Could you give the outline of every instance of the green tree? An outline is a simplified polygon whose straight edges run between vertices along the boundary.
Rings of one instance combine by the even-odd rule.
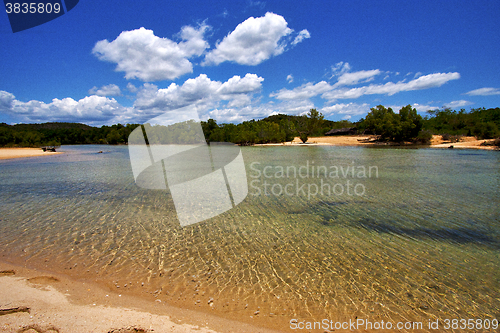
[[[300,140],[304,143],[306,143],[310,134],[309,131],[309,119],[305,116],[300,116],[300,117],[297,122],[298,128],[297,132],[298,132]]]
[[[210,139],[212,132],[219,128],[219,127],[214,119],[209,119],[205,122],[206,121],[201,121],[201,124],[203,132],[207,142],[210,142]]]
[[[285,118],[280,120],[279,125],[280,129],[284,132],[285,136],[285,140],[283,141],[293,141],[293,140],[297,133],[295,126],[293,122],[287,118]]]
[[[366,129],[372,131],[374,134],[379,135],[381,140],[393,140],[400,130],[400,119],[399,115],[395,114],[391,108],[386,108],[379,104],[376,108],[371,108],[371,111],[367,115],[364,120],[364,125]]]
[[[371,108],[371,110],[363,121],[360,127],[371,131],[375,134],[380,136],[380,140],[388,140],[400,142],[405,141],[410,141],[416,138],[421,130],[422,129],[423,121],[422,117],[417,113],[416,109],[408,105],[400,109],[399,113],[397,114],[390,108],[386,108],[379,104],[376,108]]]
[[[311,108],[307,115],[308,117],[308,131],[310,135],[322,135],[322,133],[318,133],[318,129],[319,131],[321,129],[323,124],[324,118],[323,114],[322,114],[315,109],[313,108],[312,110]]]
[[[120,133],[116,129],[112,129],[106,137],[108,144],[112,144],[113,145],[118,144],[119,141],[121,136],[120,137]]]
[[[411,107],[411,105],[408,105],[399,110],[400,124],[400,132],[395,134],[396,141],[409,141],[417,137],[422,128],[423,120],[421,116],[417,114],[416,109]]]
[[[306,116],[299,116],[297,124],[298,129],[297,131],[301,140],[303,143],[307,142],[309,136],[320,135],[324,135],[323,130],[324,118],[323,114],[322,114],[315,109],[310,109]]]

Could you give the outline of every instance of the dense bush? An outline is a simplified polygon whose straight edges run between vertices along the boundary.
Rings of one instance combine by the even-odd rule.
[[[379,136],[380,141],[397,141],[395,142],[412,141],[417,137],[423,125],[423,120],[421,116],[417,114],[417,111],[409,105],[402,107],[397,115],[392,109],[380,105],[371,109],[371,110],[364,119],[359,122],[358,129],[365,131],[369,131]]]
[[[432,134],[430,131],[426,130],[421,130],[423,131],[420,131],[415,140],[415,142],[419,144],[423,144],[427,145],[431,143],[432,138]]]
[[[500,108],[493,108],[487,109],[483,108],[473,109],[468,113],[463,109],[456,111],[446,108],[439,110],[430,110],[424,119],[423,129],[429,130],[435,134],[464,135],[473,135],[480,139],[493,138],[499,136],[500,120]]]

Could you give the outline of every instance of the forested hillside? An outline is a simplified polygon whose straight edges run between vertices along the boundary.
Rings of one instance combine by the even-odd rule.
[[[47,145],[53,146],[73,144],[125,144],[130,133],[139,125],[135,124],[104,126],[99,128],[77,123],[54,123],[32,124],[24,124],[8,125],[2,122],[0,125],[0,146],[9,147],[35,147]]]

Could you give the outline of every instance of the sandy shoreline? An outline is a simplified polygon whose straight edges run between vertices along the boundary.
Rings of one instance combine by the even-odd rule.
[[[306,144],[302,143],[298,136],[291,142],[263,144],[257,144],[254,146],[306,146],[319,145],[342,146],[359,146],[361,147],[386,146],[386,145],[374,142],[377,136],[371,135],[355,135],[349,136],[334,136],[310,137]],[[468,149],[500,150],[494,146],[480,146],[484,142],[490,142],[494,141],[493,139],[485,140],[479,140],[474,137],[461,137],[460,142],[453,143],[448,141],[443,141],[440,135],[433,135],[430,145],[423,147],[434,148],[449,148],[453,145],[453,148]],[[0,160],[31,157],[47,156],[61,154],[61,152],[44,152],[38,148],[0,148]]]
[[[384,144],[376,143],[372,141],[375,140],[376,136],[370,135],[354,135],[350,136],[334,136],[310,137],[306,144],[302,143],[298,136],[292,142],[288,142],[279,144],[269,144],[255,145],[258,146],[306,146],[319,145],[342,146],[361,146],[359,147],[387,146]],[[443,141],[440,135],[434,135],[430,145],[426,146],[421,146],[419,147],[438,148],[449,148],[453,145],[453,148],[470,149],[498,150],[498,147],[490,146],[481,146],[481,143],[494,141],[493,139],[487,140],[479,140],[474,137],[462,137],[460,142],[453,143],[448,141]]]
[[[141,332],[200,332],[204,333],[231,332],[250,332],[273,333],[274,331],[196,311],[177,308],[161,302],[151,302],[135,297],[106,290],[100,286],[87,282],[71,280],[65,276],[21,267],[0,261],[0,331],[12,333],[25,332],[52,333],[57,332],[86,333],[90,332],[101,333],[111,332],[116,333]]]
[[[0,160],[5,159],[23,158],[28,157],[32,157],[45,156],[61,154],[61,152],[44,152],[39,148],[0,148]]]

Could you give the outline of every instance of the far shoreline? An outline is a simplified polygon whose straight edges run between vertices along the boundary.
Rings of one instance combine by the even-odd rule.
[[[400,144],[392,142],[376,142],[377,135],[340,135],[338,136],[332,136],[310,137],[306,143],[302,143],[299,137],[296,137],[291,141],[280,143],[270,143],[249,145],[255,147],[278,146],[298,147],[317,146],[336,146],[378,148],[429,148],[448,149],[452,148],[461,149],[500,150],[499,147],[491,145],[487,146],[481,145],[483,143],[491,143],[496,139],[477,139],[471,136],[465,136],[461,137],[459,142],[443,141],[441,135],[433,135],[432,139],[430,144]],[[63,154],[65,152],[45,152],[40,148],[8,147],[0,147],[0,160],[7,160],[23,158],[28,158]]]
[[[310,137],[306,143],[302,143],[299,137],[295,137],[293,141],[289,142],[279,143],[255,144],[254,146],[331,146],[371,147],[376,147],[413,148],[436,148],[447,149],[451,148],[464,149],[500,150],[495,146],[480,146],[484,142],[493,142],[495,139],[485,139],[479,140],[474,137],[466,136],[462,137],[459,142],[442,141],[441,135],[433,135],[433,137],[430,144],[425,145],[421,144],[405,144],[378,142],[375,141],[378,136],[372,135],[342,135],[338,136]]]

